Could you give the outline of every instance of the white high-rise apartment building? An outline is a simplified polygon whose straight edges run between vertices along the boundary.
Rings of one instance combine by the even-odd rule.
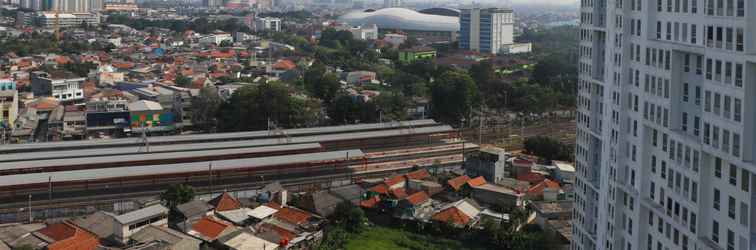
[[[756,249],[756,108],[756,0],[581,0],[580,44],[576,163],[576,208],[574,212],[572,249],[646,250],[701,249],[745,250]]]

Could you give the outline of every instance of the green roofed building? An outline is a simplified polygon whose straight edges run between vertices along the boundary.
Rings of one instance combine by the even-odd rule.
[[[404,49],[399,52],[399,60],[404,63],[411,63],[418,60],[423,60],[432,59],[437,56],[437,52],[435,49],[428,47],[413,47],[415,48]]]

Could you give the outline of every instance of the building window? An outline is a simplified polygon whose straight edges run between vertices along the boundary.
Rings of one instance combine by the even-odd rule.
[[[713,208],[718,211],[720,210],[720,198],[721,200],[720,194],[721,196],[719,189],[714,188],[713,197]]]
[[[712,224],[712,230],[711,234],[712,241],[716,242],[714,243],[719,243],[719,224],[715,219]]]

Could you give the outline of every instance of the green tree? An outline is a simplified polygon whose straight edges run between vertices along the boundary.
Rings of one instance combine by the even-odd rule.
[[[216,124],[216,119],[219,108],[223,102],[216,89],[212,87],[205,87],[200,90],[199,94],[192,99],[192,115],[191,119],[194,127],[206,131],[212,129]]]
[[[383,116],[383,121],[392,120],[397,121],[406,120],[407,118],[408,100],[403,94],[395,92],[389,92],[387,91],[376,97],[371,100],[377,106],[378,110]]]
[[[191,86],[192,83],[190,78],[187,77],[181,74],[177,74],[179,75],[176,75],[175,82],[176,86],[183,87],[187,88]]]
[[[86,77],[89,73],[92,70],[97,69],[97,65],[91,62],[79,63],[75,63],[71,62],[73,63],[68,63],[63,66],[65,70],[69,71],[79,76],[80,77]]]
[[[367,219],[364,212],[361,208],[355,206],[350,202],[343,202],[336,206],[333,216],[334,222],[341,226],[349,232],[354,234],[358,234],[364,230]]]
[[[416,96],[424,96],[427,92],[427,81],[423,78],[413,74],[402,71],[397,71],[390,80],[391,86],[394,90],[400,91],[404,95],[409,97]]]
[[[178,185],[174,185],[170,186],[167,190],[160,194],[161,201],[165,202],[168,207],[172,209],[175,209],[177,205],[185,203],[190,201],[194,199],[195,193],[193,188],[188,185],[180,184]]]
[[[465,73],[457,71],[448,71],[437,78],[435,82],[431,84],[430,88],[431,96],[431,111],[435,119],[448,124],[459,124],[462,118],[469,118],[472,110],[480,105],[477,86],[470,76]]]
[[[228,102],[221,105],[219,116],[219,128],[223,131],[236,131],[263,130],[268,128],[269,121],[275,122],[279,127],[286,128],[300,127],[304,124],[313,124],[318,122],[309,120],[317,116],[310,113],[318,113],[320,110],[319,102],[305,100],[290,95],[290,88],[282,83],[274,82],[255,86],[248,86],[238,89],[232,96]]]
[[[524,142],[524,146],[525,150],[529,153],[545,159],[549,161],[551,160],[555,160],[572,161],[573,157],[574,150],[572,146],[563,143],[553,138],[545,136],[536,136],[534,137],[526,138]]]
[[[329,104],[334,100],[340,88],[340,84],[336,75],[327,72],[325,67],[326,66],[320,63],[315,63],[305,72],[303,77],[305,88],[310,94],[322,100],[324,103]]]

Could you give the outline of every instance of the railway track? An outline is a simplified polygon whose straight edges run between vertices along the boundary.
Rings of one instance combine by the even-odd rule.
[[[283,174],[267,173],[260,173],[264,178],[253,180],[243,179],[225,179],[222,185],[217,184],[213,185],[211,180],[190,182],[189,184],[195,187],[199,194],[206,194],[217,191],[221,188],[227,191],[233,191],[254,190],[274,181],[279,181],[288,188],[297,191],[340,181],[348,181],[352,183],[359,179],[384,177],[403,172],[407,172],[415,166],[426,167],[432,166],[441,167],[461,164],[462,159],[461,155],[442,156],[400,161],[393,161],[375,164],[352,165],[339,170],[323,171],[319,174],[308,172]],[[147,186],[115,187],[109,190],[100,190],[101,194],[92,196],[82,197],[75,193],[54,193],[52,200],[46,200],[47,194],[43,193],[33,194],[34,200],[29,204],[25,197],[18,197],[14,199],[0,199],[0,223],[28,221],[28,208],[30,204],[35,218],[43,217],[50,219],[75,216],[90,213],[92,209],[112,210],[115,203],[143,198],[156,197],[168,186],[175,183],[165,183],[160,186]],[[77,211],[73,213],[68,212],[55,212],[55,210]]]

